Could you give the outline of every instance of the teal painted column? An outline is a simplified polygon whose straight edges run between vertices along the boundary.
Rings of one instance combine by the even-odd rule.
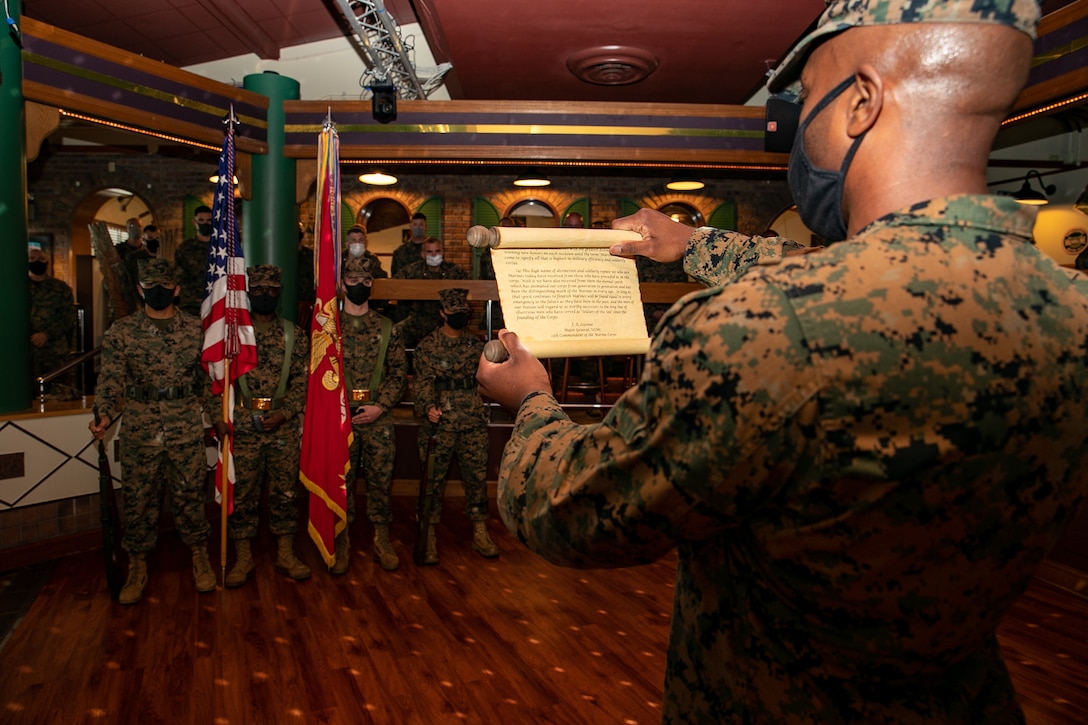
[[[25,107],[21,90],[22,82],[21,51],[9,33],[6,24],[0,31],[0,129],[4,130],[0,144],[0,340],[4,340],[6,348],[0,359],[0,413],[24,410],[30,406],[32,395],[30,355],[29,294],[26,248],[28,238]],[[7,0],[7,6],[16,23],[20,21],[22,0]]]
[[[269,100],[267,137],[269,150],[267,155],[254,155],[252,161],[252,199],[243,203],[242,236],[247,265],[270,263],[282,268],[283,274],[279,314],[284,318],[294,320],[297,306],[297,271],[298,225],[297,205],[295,199],[296,161],[284,157],[285,121],[284,101],[300,99],[300,85],[296,80],[271,72],[245,76],[243,85],[245,89],[267,96]]]

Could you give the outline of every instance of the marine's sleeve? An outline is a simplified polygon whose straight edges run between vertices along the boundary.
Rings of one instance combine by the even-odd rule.
[[[123,398],[126,378],[125,357],[125,336],[116,322],[106,332],[103,339],[101,364],[96,386],[96,402],[100,414],[113,420],[119,412]]]
[[[738,278],[754,266],[780,260],[789,253],[804,247],[798,243],[782,237],[750,237],[736,232],[703,227],[696,230],[690,238],[683,260],[684,271],[698,281],[709,286],[715,286],[725,284]]]
[[[49,289],[47,302],[43,305],[49,312],[41,318],[43,323],[40,330],[45,332],[50,342],[54,342],[67,339],[74,332],[76,315],[71,287],[61,280],[54,280]]]
[[[407,378],[407,362],[405,349],[400,334],[400,330],[397,326],[392,325],[384,363],[385,368],[379,389],[377,403],[386,412],[392,410],[400,401],[405,389]]]
[[[307,389],[309,373],[309,339],[302,328],[296,326],[289,373],[289,379],[282,410],[288,420],[304,410],[307,398]],[[291,324],[285,320],[284,324]]]
[[[601,424],[579,425],[569,420],[551,394],[532,395],[521,407],[502,460],[497,501],[505,524],[530,548],[555,564],[602,567],[649,562],[670,551],[678,540],[703,540],[736,526],[784,484],[805,445],[804,422],[798,412],[820,387],[811,369],[800,325],[783,293],[749,278],[739,283],[690,295],[670,310],[659,327],[638,385],[624,394]]]
[[[426,336],[417,346],[413,358],[413,367],[414,409],[416,416],[425,417],[430,409],[439,405],[439,400],[435,385],[437,374],[437,367],[435,363],[435,351],[431,336]]]

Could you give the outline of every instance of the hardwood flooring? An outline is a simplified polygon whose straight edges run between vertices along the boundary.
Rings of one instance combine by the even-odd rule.
[[[439,531],[440,565],[420,569],[411,564],[410,498],[395,497],[397,522],[391,529],[402,564],[397,572],[383,572],[369,556],[370,528],[364,521],[355,522],[351,570],[342,578],[328,575],[302,532],[297,537],[301,556],[314,570],[313,579],[299,584],[273,572],[273,540],[264,531],[255,544],[257,575],[243,588],[200,595],[193,590],[188,551],[172,532],[164,532],[150,561],[150,582],[144,602],[126,608],[108,600],[99,551],[59,558],[25,616],[0,650],[0,723],[212,723],[219,725],[298,723],[609,723],[642,724],[658,722],[676,559],[624,570],[581,571],[552,567],[519,546],[495,519],[489,528],[502,553],[500,559],[484,560],[469,549],[471,526],[459,512],[460,499],[449,499]],[[1088,599],[1038,579],[1004,622],[999,634],[1030,724],[1088,723]]]

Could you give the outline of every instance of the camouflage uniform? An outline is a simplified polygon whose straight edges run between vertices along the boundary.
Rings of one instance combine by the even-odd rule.
[[[236,478],[234,493],[234,510],[228,521],[232,539],[253,539],[257,532],[262,476],[268,481],[269,530],[277,536],[293,534],[297,527],[297,509],[300,433],[297,416],[303,412],[306,403],[309,359],[308,339],[304,330],[277,316],[272,322],[253,322],[259,363],[235,385],[234,433],[233,450]],[[280,283],[281,271],[272,265],[258,265],[248,270],[249,287]],[[253,416],[279,410],[287,420],[274,431],[256,432]],[[286,326],[292,326],[293,342],[284,392],[279,394],[286,350]],[[209,401],[209,409],[218,404]]]
[[[201,305],[205,292],[208,263],[209,242],[191,238],[182,242],[175,251],[174,263],[177,269],[178,283],[181,287],[180,295],[181,299],[180,309],[190,314],[201,317]]]
[[[47,336],[46,343],[40,347],[31,346],[32,360],[32,377],[36,378],[59,368],[68,362],[71,350],[71,339],[75,328],[76,314],[71,287],[63,281],[52,277],[39,281],[29,280],[30,302],[30,335],[42,332]],[[70,372],[56,378],[53,382],[53,393],[67,397],[75,397],[74,375]]]
[[[395,279],[401,270],[421,260],[421,256],[424,242],[415,242],[410,239],[401,243],[393,252],[391,266],[391,274]]]
[[[413,300],[398,302],[398,308],[406,310],[398,324],[405,347],[410,349],[415,347],[422,338],[443,324],[439,312],[440,306],[439,301]],[[415,262],[393,274],[394,279],[461,280],[468,279],[467,273],[458,265],[445,261],[437,267],[429,267],[424,260],[418,258]]]
[[[430,436],[435,435],[431,522],[439,522],[447,474],[453,455],[457,453],[466,495],[466,514],[471,521],[485,521],[488,517],[486,474],[489,447],[486,409],[477,388],[476,373],[484,343],[463,329],[457,337],[449,337],[441,327],[432,332],[419,343],[414,354],[415,415],[423,420],[418,434],[421,461],[426,465],[426,453]],[[443,308],[450,312],[469,311],[465,289],[439,291]],[[426,419],[430,408],[440,408],[443,414],[437,426]]]
[[[131,553],[151,551],[155,546],[164,481],[170,480],[171,507],[180,536],[190,546],[204,544],[210,529],[205,510],[206,461],[202,417],[202,395],[210,391],[210,380],[200,365],[203,339],[200,320],[180,312],[165,321],[149,318],[142,309],[113,323],[104,336],[101,368],[97,384],[97,404],[102,415],[115,419],[124,400],[124,422],[120,434],[123,479],[125,528],[122,546]],[[143,280],[154,284],[173,284],[174,270],[168,261],[155,259],[144,265]]]
[[[1047,259],[1031,243],[1034,213],[1003,197],[957,196],[919,204],[876,221],[858,236],[816,253],[788,256],[781,241],[701,229],[692,237],[684,264],[690,275],[716,287],[684,297],[661,320],[642,378],[597,426],[574,426],[549,394],[532,394],[519,412],[500,472],[500,507],[508,524],[528,546],[557,564],[612,566],[648,562],[678,548],[678,572],[663,710],[664,722],[1002,722],[1018,719],[1019,709],[993,633],[999,619],[1021,592],[1084,494],[1086,339],[1088,335],[1088,279]]]
[[[369,389],[379,354],[382,316],[370,309],[359,317],[342,312],[341,321],[342,343],[345,374],[350,399],[352,390],[369,390],[368,403],[383,408],[384,414],[371,424],[353,424],[353,441],[349,449],[349,470],[347,476],[347,511],[349,524],[355,520],[355,482],[361,468],[367,486],[367,517],[373,524],[390,524],[392,519],[390,501],[395,453],[394,425],[391,411],[399,402],[405,389],[407,374],[405,350],[397,326],[391,326],[380,383],[375,391]],[[361,260],[348,260],[345,264],[345,274],[363,274],[358,270],[365,266]]]
[[[635,259],[639,282],[681,283],[689,281],[683,267],[683,262],[679,260],[674,263],[660,263],[645,257],[640,256]],[[670,305],[666,303],[648,303],[643,305],[646,322],[648,331],[652,333],[662,315],[669,309]]]

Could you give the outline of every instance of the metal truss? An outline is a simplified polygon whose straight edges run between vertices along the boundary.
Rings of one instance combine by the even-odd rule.
[[[339,7],[353,29],[365,52],[368,60],[369,73],[376,83],[388,82],[393,85],[399,98],[407,100],[423,99],[441,85],[443,76],[452,66],[448,63],[441,64],[430,77],[420,80],[411,58],[415,48],[404,41],[394,20],[386,9],[383,0],[336,0]]]

